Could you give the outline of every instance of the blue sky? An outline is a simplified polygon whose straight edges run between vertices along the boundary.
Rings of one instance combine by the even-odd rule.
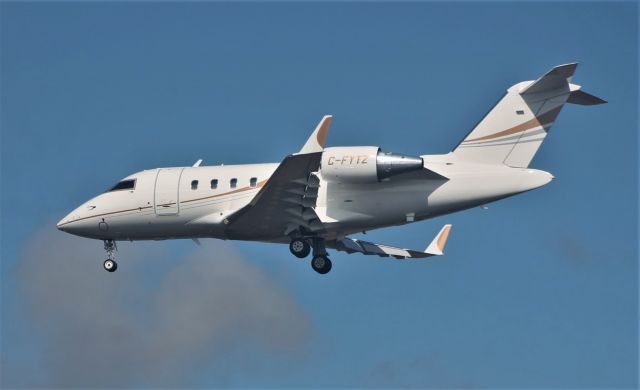
[[[2,2],[0,19],[2,335],[1,356],[3,386],[302,387],[369,387],[608,388],[638,386],[638,6],[636,2],[496,3],[12,3]],[[120,270],[111,276],[102,271],[102,244],[56,233],[54,223],[76,206],[132,172],[154,167],[190,165],[200,157],[207,164],[278,161],[299,148],[322,115],[334,114],[329,145],[376,145],[406,155],[448,153],[512,83],[536,78],[556,64],[581,62],[573,82],[610,102],[606,106],[566,106],[531,166],[554,173],[556,179],[547,187],[491,205],[488,210],[476,209],[411,225],[370,232],[366,239],[411,248],[422,248],[445,222],[455,224],[445,255],[432,261],[402,263],[357,255],[333,254],[334,270],[324,278],[314,273],[306,262],[295,260],[284,246],[249,243],[216,244],[203,252],[188,242],[122,244],[119,256]],[[245,281],[262,287],[244,290],[232,282],[229,289],[252,303],[232,317],[241,331],[202,332],[204,352],[180,337],[165,359],[146,372],[145,355],[129,363],[129,375],[59,377],[58,369],[81,375],[84,367],[72,365],[108,350],[110,360],[123,362],[139,340],[132,336],[112,349],[81,335],[110,317],[145,323],[130,313],[152,313],[162,320],[164,312],[151,306],[167,298],[155,292],[184,292],[179,275],[201,275],[201,268],[185,268],[189,258],[215,276],[202,257],[228,264],[234,258],[242,268],[230,266],[229,280]],[[205,277],[202,294],[186,295],[196,307],[206,306],[209,292],[223,303],[236,304],[227,290],[211,291]],[[165,318],[158,336],[180,333]],[[162,345],[163,336],[140,343],[149,351]],[[216,308],[199,325],[227,316]],[[42,302],[72,284],[59,301]],[[129,322],[121,328],[143,337]],[[158,328],[154,321],[146,321],[151,334]],[[65,330],[65,314],[75,325]],[[38,270],[39,260],[52,278]]]

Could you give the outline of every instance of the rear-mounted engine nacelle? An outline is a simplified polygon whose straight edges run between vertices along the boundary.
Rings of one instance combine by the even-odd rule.
[[[323,179],[327,181],[340,182],[373,182],[378,181],[403,173],[421,169],[423,168],[423,158],[383,152],[379,147],[331,147],[324,149],[321,164],[321,174]]]

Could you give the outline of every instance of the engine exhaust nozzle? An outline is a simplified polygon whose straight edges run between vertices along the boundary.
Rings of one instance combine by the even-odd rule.
[[[377,175],[379,180],[380,180],[408,172],[418,170],[423,168],[423,159],[419,157],[408,156],[400,154],[390,153],[386,153],[380,150],[378,153],[376,160]]]

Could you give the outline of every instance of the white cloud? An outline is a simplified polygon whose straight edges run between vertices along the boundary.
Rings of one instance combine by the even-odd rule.
[[[304,348],[310,332],[310,321],[290,294],[260,270],[245,260],[226,243],[212,239],[184,258],[170,259],[164,243],[121,244],[119,270],[111,275],[102,269],[103,252],[99,241],[81,239],[50,230],[38,233],[27,245],[18,271],[19,303],[34,322],[37,336],[43,339],[40,361],[46,383],[29,383],[27,378],[13,376],[3,385],[16,386],[77,387],[124,387],[128,386],[185,387],[190,385],[189,377],[195,369],[239,348],[253,347],[286,354],[299,352]]]

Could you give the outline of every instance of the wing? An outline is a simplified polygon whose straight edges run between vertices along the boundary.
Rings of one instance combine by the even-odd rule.
[[[300,152],[286,157],[258,193],[249,204],[230,216],[226,220],[226,236],[231,239],[245,239],[267,241],[281,241],[288,235],[298,229],[301,233],[322,233],[324,229],[313,208],[316,202],[319,185],[319,180],[314,173],[319,170],[323,147],[329,125],[331,121],[331,116],[325,116],[320,122]]]
[[[337,250],[353,253],[358,252],[367,255],[376,255],[382,257],[387,257],[391,256],[397,259],[418,258],[422,258],[442,255],[452,226],[451,224],[446,224],[440,231],[432,241],[425,251],[419,251],[394,247],[390,246],[363,241],[346,237],[345,238],[327,243],[327,246],[331,247]]]

